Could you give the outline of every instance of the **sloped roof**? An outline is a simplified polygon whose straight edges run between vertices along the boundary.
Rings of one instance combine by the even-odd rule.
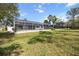
[[[18,23],[16,22],[21,23],[27,23],[38,24],[43,25],[43,23],[34,21],[26,20],[17,20],[14,22]]]

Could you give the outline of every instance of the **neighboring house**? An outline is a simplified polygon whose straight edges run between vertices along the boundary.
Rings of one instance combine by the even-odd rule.
[[[43,23],[33,21],[25,20],[16,20],[15,23],[15,27],[16,31],[23,30],[31,30],[40,29],[44,29]]]
[[[43,27],[44,25],[44,29],[49,29],[53,27],[53,25],[47,24],[44,23]]]
[[[59,22],[55,24],[55,28],[63,28],[65,23],[61,22]]]

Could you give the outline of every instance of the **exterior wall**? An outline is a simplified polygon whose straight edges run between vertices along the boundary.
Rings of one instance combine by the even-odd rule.
[[[27,22],[17,22],[15,23],[16,31],[25,30],[32,30],[39,29],[43,29],[44,28],[43,24],[39,24],[30,22],[31,23]]]

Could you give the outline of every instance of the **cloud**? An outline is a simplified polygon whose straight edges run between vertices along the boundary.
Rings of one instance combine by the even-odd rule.
[[[25,12],[21,13],[20,12],[20,16],[24,16],[23,17],[27,15],[27,13]]]
[[[66,7],[70,7],[76,5],[78,3],[68,3],[67,2]]]
[[[36,9],[34,9],[36,12],[41,13],[45,12],[43,9],[43,4],[39,4]]]
[[[40,13],[43,13],[45,11],[41,9],[36,9],[34,10]]]
[[[20,15],[20,18],[25,18],[26,17],[28,13],[21,11],[19,11]]]
[[[39,7],[37,8],[42,8],[43,5],[41,4],[37,6]]]
[[[65,12],[63,12],[59,14],[56,16],[60,19],[63,19],[61,21],[67,22],[66,21],[68,20]]]

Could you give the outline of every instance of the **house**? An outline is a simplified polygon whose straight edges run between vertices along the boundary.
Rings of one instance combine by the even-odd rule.
[[[62,22],[58,22],[55,24],[55,28],[64,28],[64,25],[65,23],[61,21]]]
[[[43,23],[33,21],[25,20],[16,20],[15,23],[15,27],[16,31],[25,30],[34,30],[37,29],[35,30],[40,29],[44,29]]]

